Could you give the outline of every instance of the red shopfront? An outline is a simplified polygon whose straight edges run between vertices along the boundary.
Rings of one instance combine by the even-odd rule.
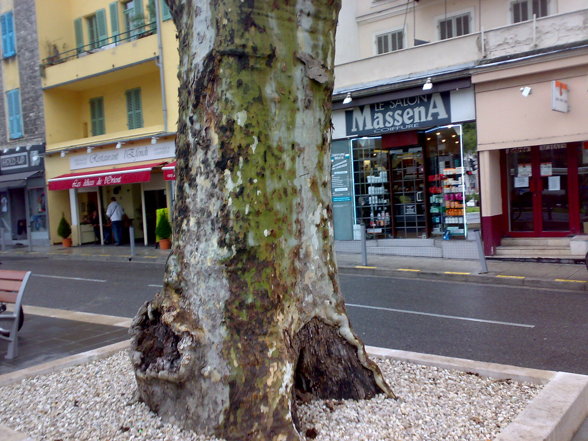
[[[99,242],[104,244],[109,237],[108,220],[105,216],[105,210],[111,198],[115,197],[123,207],[130,223],[135,229],[135,240],[142,239],[147,244],[154,243],[155,219],[156,209],[167,207],[163,175],[160,170],[167,162],[159,162],[109,169],[80,172],[61,175],[48,180],[48,189],[54,191],[68,191],[71,210],[72,228],[78,229],[76,243],[81,244]],[[100,238],[97,234],[90,221],[94,211],[98,212]],[[130,239],[125,236],[124,242]],[[124,235],[129,232],[125,228]]]
[[[509,237],[562,237],[584,232],[583,223],[588,221],[588,143],[559,143],[554,144],[507,149],[504,156],[507,179],[503,179],[503,194],[507,195],[504,201],[505,220]]]

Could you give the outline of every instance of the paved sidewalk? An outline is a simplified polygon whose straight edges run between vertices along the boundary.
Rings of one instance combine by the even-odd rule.
[[[3,375],[29,368],[45,363],[61,359],[116,343],[129,340],[128,328],[131,322],[130,318],[117,317],[24,305],[25,322],[18,336],[18,356],[11,360],[4,359],[8,345],[8,341],[0,340],[0,386]]]

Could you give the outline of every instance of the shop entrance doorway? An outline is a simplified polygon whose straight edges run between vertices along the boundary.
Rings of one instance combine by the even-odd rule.
[[[146,223],[147,229],[147,238],[148,244],[155,244],[156,240],[155,230],[156,226],[156,210],[162,208],[166,208],[167,206],[165,190],[147,190],[144,192],[145,202]]]
[[[578,206],[578,190],[577,159],[576,150],[566,144],[548,145],[510,149],[507,154],[507,158],[509,174],[509,212],[510,230],[512,236],[536,236],[540,237],[559,236],[564,236],[577,231],[579,227]]]
[[[423,149],[419,146],[406,147],[390,150],[390,158],[392,174],[393,225],[395,238],[407,238],[426,237],[427,229],[425,212],[424,181],[424,168]]]
[[[21,241],[27,239],[27,227],[24,188],[9,189],[10,199],[11,227],[13,241],[14,240]]]

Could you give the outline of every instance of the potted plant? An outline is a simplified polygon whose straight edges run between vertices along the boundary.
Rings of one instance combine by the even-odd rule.
[[[171,226],[166,211],[163,211],[158,217],[156,225],[156,235],[158,239],[160,249],[170,249],[171,245],[170,239],[172,232]]]
[[[57,233],[62,239],[62,243],[64,247],[71,247],[72,245],[71,233],[72,231],[69,223],[65,218],[64,214],[62,214],[62,217],[58,225]]]

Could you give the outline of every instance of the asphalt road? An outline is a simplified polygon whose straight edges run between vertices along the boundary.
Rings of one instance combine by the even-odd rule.
[[[340,274],[340,280],[352,326],[367,345],[377,346],[537,368],[588,374],[588,353],[585,349],[585,339],[588,335],[588,322],[585,317],[588,310],[588,296],[582,292],[559,291],[424,280],[350,275]],[[37,258],[3,258],[1,269],[29,269],[33,272],[25,298],[25,304],[119,316],[132,317],[143,302],[151,299],[162,283],[163,265],[155,264],[60,260]]]

